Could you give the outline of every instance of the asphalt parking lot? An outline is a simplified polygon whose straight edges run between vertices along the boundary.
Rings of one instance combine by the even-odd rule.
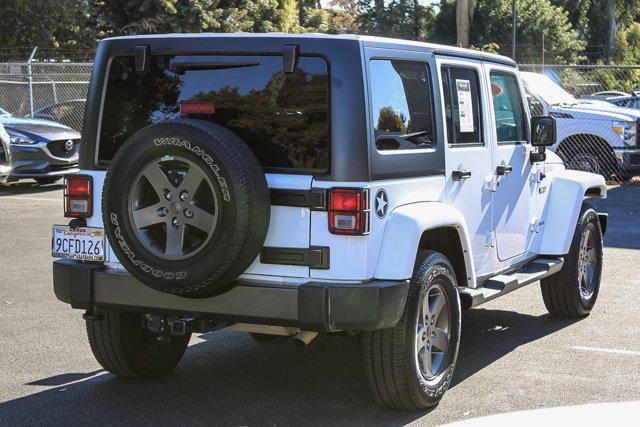
[[[308,347],[300,349],[287,342],[273,346],[259,346],[243,333],[224,331],[194,337],[184,359],[172,373],[164,377],[145,381],[121,380],[103,371],[91,355],[80,313],[57,301],[51,287],[50,226],[63,222],[61,186],[38,187],[20,183],[0,190],[0,425],[55,424],[201,424],[242,425],[301,424],[310,425],[439,424],[504,412],[591,403],[640,400],[640,219],[640,187],[611,188],[608,200],[598,202],[599,209],[610,213],[610,228],[605,240],[605,259],[602,288],[594,312],[586,319],[571,321],[554,319],[546,314],[538,285],[532,285],[464,314],[461,349],[453,384],[440,405],[428,414],[381,410],[370,401],[361,369],[357,340],[339,336],[321,336]]]

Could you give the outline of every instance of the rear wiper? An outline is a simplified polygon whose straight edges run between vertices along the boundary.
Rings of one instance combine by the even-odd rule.
[[[204,61],[186,60],[184,61],[172,61],[170,65],[170,69],[177,74],[184,74],[185,71],[190,70],[216,70],[251,67],[258,66],[259,62],[232,62],[210,61]]]

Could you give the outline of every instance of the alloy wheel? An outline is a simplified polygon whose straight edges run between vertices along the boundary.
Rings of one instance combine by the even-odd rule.
[[[146,249],[158,257],[168,260],[179,260],[188,258],[199,252],[208,242],[215,231],[218,220],[218,205],[216,193],[210,179],[198,165],[186,158],[165,156],[146,165],[134,180],[130,191],[128,211],[133,229],[137,238]]]
[[[416,337],[416,360],[420,373],[426,381],[433,381],[446,370],[450,339],[451,317],[446,294],[443,286],[435,282],[429,288],[424,296],[417,318]]]
[[[595,236],[592,230],[588,226],[582,233],[580,241],[580,248],[578,258],[578,274],[581,297],[584,301],[588,301],[593,296],[596,286],[596,278],[597,260],[595,244]]]

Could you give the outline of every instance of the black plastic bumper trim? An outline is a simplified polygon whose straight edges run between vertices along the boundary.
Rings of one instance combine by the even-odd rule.
[[[313,282],[297,285],[245,280],[239,281],[238,286],[223,294],[208,298],[190,299],[160,292],[143,285],[126,272],[119,270],[106,270],[102,265],[84,264],[76,261],[56,260],[53,266],[54,291],[58,299],[69,304],[74,308],[89,310],[95,307],[105,307],[124,311],[161,314],[172,314],[225,321],[298,327],[304,330],[333,332],[344,330],[368,330],[392,327],[398,322],[403,311],[408,290],[408,281],[374,281],[359,283],[337,283]]]
[[[264,264],[275,264],[290,265],[307,266],[314,269],[330,269],[330,251],[329,247],[290,248],[268,247],[263,247],[260,256],[260,262]]]
[[[301,207],[308,208],[315,211],[327,211],[326,190],[320,189],[301,190],[297,189],[270,189],[271,204],[277,206],[282,206]]]

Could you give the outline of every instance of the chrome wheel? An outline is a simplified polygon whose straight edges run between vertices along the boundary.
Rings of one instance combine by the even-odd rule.
[[[450,340],[451,318],[447,298],[443,287],[435,282],[428,290],[425,295],[418,313],[416,332],[416,360],[419,371],[426,381],[434,381],[447,367],[447,354]]]
[[[128,210],[132,226],[138,239],[146,249],[158,257],[169,260],[185,259],[198,253],[208,242],[215,231],[218,220],[217,198],[211,181],[201,168],[193,162],[184,158],[167,156],[153,161],[143,168],[133,182],[128,199]]]
[[[578,272],[580,291],[582,299],[586,301],[590,299],[593,295],[596,287],[596,280],[597,260],[595,242],[595,235],[588,226],[582,233],[580,241],[580,248],[578,258]]]
[[[599,174],[600,170],[598,160],[596,156],[592,154],[578,154],[571,160],[570,165],[570,169],[582,171]]]

